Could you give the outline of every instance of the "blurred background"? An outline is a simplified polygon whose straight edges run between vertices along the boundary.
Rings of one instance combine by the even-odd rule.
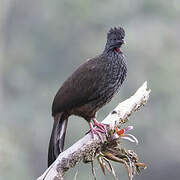
[[[131,132],[140,140],[138,146],[126,142],[129,149],[134,149],[139,156],[140,160],[147,163],[148,168],[134,178],[136,180],[170,180],[168,179],[179,180],[180,174],[180,143],[179,139],[180,135],[179,125],[180,109],[180,35],[180,0],[153,0],[149,1],[139,0],[101,0],[97,1],[93,0],[53,0],[33,0],[29,1],[21,0],[0,0],[0,7],[0,180],[9,179],[29,180],[36,179],[47,167],[47,150],[53,122],[51,115],[51,107],[54,96],[65,79],[82,63],[88,58],[93,57],[103,51],[106,41],[106,34],[110,27],[119,25],[124,27],[126,34],[126,45],[122,48],[128,64],[128,77],[119,94],[98,113],[99,122],[120,102],[131,96],[142,83],[147,80],[149,86],[152,90],[150,98],[146,106],[131,116],[128,125],[133,125],[135,129]],[[88,124],[80,118],[72,116],[69,121],[66,139],[66,148],[70,146],[85,134],[88,129]],[[93,179],[90,168],[90,164],[81,164],[66,174],[66,180],[73,179],[76,173],[78,180]],[[128,180],[125,168],[121,165],[114,164],[119,179]],[[97,180],[107,180],[112,179],[111,175],[104,176],[96,163]]]

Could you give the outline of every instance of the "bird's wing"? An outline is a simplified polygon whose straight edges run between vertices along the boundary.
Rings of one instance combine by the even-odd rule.
[[[104,63],[101,63],[104,57],[97,57],[89,60],[80,66],[63,84],[57,93],[54,99],[52,109],[52,114],[54,115],[57,113],[64,111],[70,110],[74,107],[78,107],[88,103],[90,100],[91,102],[90,96],[91,96],[96,92],[99,87],[101,83],[103,78],[105,78],[104,75],[103,71],[104,71],[108,70],[105,67]]]

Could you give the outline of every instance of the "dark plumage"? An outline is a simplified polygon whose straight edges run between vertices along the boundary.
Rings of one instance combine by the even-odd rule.
[[[115,93],[117,93],[125,78],[127,72],[127,68],[123,53],[119,49],[124,42],[125,33],[122,27],[115,28],[111,28],[107,35],[107,42],[103,53],[98,56],[94,58],[90,59],[83,64],[65,81],[57,93],[54,99],[52,107],[52,115],[54,118],[54,124],[49,145],[48,162],[48,166],[52,165],[51,164],[63,150],[68,117],[73,114],[84,118],[89,123],[92,134],[96,134],[100,136],[99,132],[105,132],[103,125],[95,120],[96,112],[103,106],[111,100]],[[92,119],[94,123],[98,128],[93,128],[90,122]]]

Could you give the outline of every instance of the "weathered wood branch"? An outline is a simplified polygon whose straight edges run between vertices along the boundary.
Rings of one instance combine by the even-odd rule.
[[[99,148],[103,145],[102,144],[96,134],[94,139],[91,138],[91,134],[89,132],[88,134],[78,141],[73,145],[59,155],[55,162],[44,172],[42,176],[37,179],[40,180],[62,180],[65,173],[68,169],[72,168],[78,163],[82,160],[85,161],[92,160],[94,154],[97,150]],[[111,126],[109,127],[114,127],[114,124],[115,125],[119,126],[122,122],[122,121],[126,122],[131,114],[136,111],[142,106],[145,105],[149,97],[150,91],[151,90],[147,88],[147,82],[145,82],[136,92],[135,94],[128,99],[119,104],[102,122]],[[106,140],[106,138],[104,135],[104,139]]]

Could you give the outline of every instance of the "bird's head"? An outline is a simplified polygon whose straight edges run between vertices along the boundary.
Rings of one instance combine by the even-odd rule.
[[[121,44],[125,44],[125,39],[124,41],[125,36],[125,32],[123,28],[121,27],[113,27],[115,28],[111,28],[107,34],[107,41],[106,48],[108,51],[111,50],[115,50],[116,52],[120,52],[119,48],[123,45]]]

